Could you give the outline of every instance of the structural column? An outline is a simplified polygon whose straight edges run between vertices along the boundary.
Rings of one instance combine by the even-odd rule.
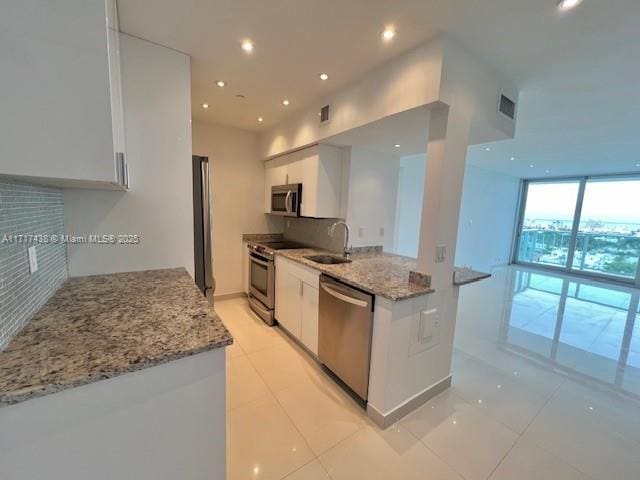
[[[433,288],[440,290],[452,287],[453,270],[464,174],[470,128],[470,113],[464,109],[444,106],[431,111],[426,160],[427,164],[423,200],[417,266],[417,272],[431,275]]]
[[[431,285],[436,292],[428,296],[427,307],[431,317],[435,316],[435,320],[428,323],[434,334],[439,338],[438,357],[442,369],[439,374],[444,377],[450,373],[458,301],[459,287],[453,285],[453,272],[466,157],[471,123],[469,110],[444,107],[431,111],[426,161],[427,163],[417,264],[417,274],[431,274]],[[420,322],[424,321],[421,314]]]

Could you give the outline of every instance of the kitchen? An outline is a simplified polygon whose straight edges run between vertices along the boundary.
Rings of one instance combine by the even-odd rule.
[[[490,275],[454,265],[467,146],[513,138],[518,90],[503,74],[483,64],[448,36],[428,35],[393,51],[395,31],[381,24],[374,42],[390,47],[333,90],[316,90],[295,111],[284,96],[271,119],[249,110],[252,98],[221,78],[209,79],[215,93],[204,94],[198,83],[205,62],[146,30],[149,7],[135,2],[30,1],[10,6],[0,26],[10,40],[0,47],[7,72],[0,86],[11,92],[1,124],[0,227],[11,235],[113,236],[118,242],[2,244],[0,387],[0,473],[12,479],[54,478],[282,478],[302,468],[326,478],[318,459],[362,428],[371,435],[400,435],[397,423],[451,386],[454,332],[460,287],[486,278]],[[421,201],[398,207],[400,157],[418,156],[425,170]],[[240,111],[263,130],[245,130],[229,125],[205,121],[216,109]],[[397,254],[397,211],[411,216],[412,257]],[[234,41],[234,54],[247,64],[260,57],[260,43]],[[432,454],[429,465],[456,479],[454,470]],[[260,425],[273,426],[273,437],[257,432]],[[172,19],[162,32],[169,37],[175,26]],[[330,80],[323,72],[317,82]]]

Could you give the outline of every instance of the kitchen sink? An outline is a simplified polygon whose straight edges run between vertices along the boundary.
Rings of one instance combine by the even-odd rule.
[[[305,256],[304,258],[311,261],[322,264],[338,264],[347,263],[351,262],[351,260],[343,257],[339,257],[330,255],[313,255],[309,256]]]

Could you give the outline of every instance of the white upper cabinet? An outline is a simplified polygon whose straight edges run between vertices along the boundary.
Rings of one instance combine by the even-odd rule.
[[[342,201],[343,171],[344,173],[342,149],[327,145],[317,145],[270,160],[266,162],[265,211],[270,213],[271,187],[275,185],[302,183],[302,195],[301,216],[305,217],[326,218],[338,218],[343,216]]]
[[[0,20],[0,62],[2,69],[0,88],[3,97],[0,118],[0,174],[39,178],[58,185],[116,188],[125,180],[126,165],[116,166],[116,152],[124,156],[124,130],[117,25],[114,0],[21,0],[4,3]]]

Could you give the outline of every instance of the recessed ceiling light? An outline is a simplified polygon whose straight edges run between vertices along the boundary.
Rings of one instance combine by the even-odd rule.
[[[485,147],[485,151],[489,152],[490,150],[491,152],[491,147],[487,146]]]
[[[382,37],[384,41],[388,42],[392,40],[395,36],[396,33],[394,27],[388,25],[382,33]]]
[[[324,81],[328,80],[329,77],[328,74],[324,73],[320,73],[319,76],[320,79]]]
[[[394,147],[396,148],[398,148],[402,145],[398,144],[395,144]]]
[[[284,106],[288,106],[290,103],[288,99],[284,99],[283,101],[282,99],[282,103]]]
[[[638,163],[634,165],[637,167],[640,167],[640,163]]]
[[[249,53],[253,52],[254,48],[254,45],[252,41],[248,39],[247,39],[242,42],[241,47],[245,52]]]
[[[515,161],[516,157],[515,156],[511,156],[510,159],[510,161]]]
[[[224,80],[220,80],[216,82],[217,86],[222,88],[223,87],[226,85],[226,82],[222,81]]]
[[[560,0],[558,3],[558,9],[562,11],[567,11],[572,9],[576,7],[582,3],[582,0]]]
[[[532,168],[534,167],[534,164],[530,164],[529,167]]]
[[[545,172],[545,173],[549,174],[547,173],[550,173],[550,170],[548,169],[546,169]]]
[[[207,109],[209,108],[209,104],[205,103],[204,102],[201,106],[203,107],[201,108]]]
[[[263,117],[258,117],[257,120],[259,122],[263,122]]]

